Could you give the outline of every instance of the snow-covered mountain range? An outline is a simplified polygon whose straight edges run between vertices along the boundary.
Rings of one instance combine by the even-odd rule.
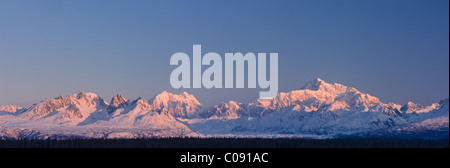
[[[271,137],[305,137],[328,138],[343,135],[366,135],[372,132],[382,133],[437,131],[445,131],[448,139],[449,123],[449,100],[446,99],[428,106],[424,106],[410,102],[402,106],[394,103],[383,103],[377,97],[361,92],[354,88],[335,83],[330,84],[316,77],[298,90],[285,93],[280,93],[274,99],[259,99],[247,104],[231,101],[222,103],[212,107],[205,107],[192,95],[185,92],[179,95],[166,92],[162,92],[147,101],[141,98],[130,100],[119,94],[112,98],[109,104],[96,94],[80,92],[78,94],[64,95],[54,98],[49,98],[28,107],[0,106],[0,138],[31,138],[35,139],[54,138],[128,138],[172,136],[197,136],[201,137],[216,136]]]

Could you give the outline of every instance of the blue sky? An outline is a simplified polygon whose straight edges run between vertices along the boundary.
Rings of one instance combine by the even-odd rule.
[[[97,93],[108,101],[118,92],[130,99],[141,97],[148,99],[165,90],[177,93],[184,91],[194,94],[203,104],[210,105],[229,100],[236,100],[247,103],[258,98],[260,89],[172,89],[169,81],[170,73],[176,67],[168,65],[171,55],[177,52],[184,52],[192,55],[192,44],[201,44],[203,53],[216,52],[222,55],[226,52],[279,52],[279,91],[284,92],[298,89],[311,79],[319,77],[329,83],[334,82],[354,87],[379,98],[384,102],[404,103],[411,101],[427,105],[449,96],[449,0],[323,0],[291,1],[191,1],[97,0],[40,0],[0,0],[0,103],[24,106],[63,94],[72,94],[80,90]]]

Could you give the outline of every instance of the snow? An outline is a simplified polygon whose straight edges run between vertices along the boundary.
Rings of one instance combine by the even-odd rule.
[[[109,104],[96,94],[80,92],[78,94],[62,95],[54,99],[49,98],[25,108],[10,106],[0,106],[0,138],[31,138],[35,139],[54,138],[60,139],[69,138],[126,138],[149,137],[189,136],[204,137],[254,137],[275,138],[292,137],[331,138],[340,134],[349,134],[380,129],[408,128],[412,130],[421,128],[420,130],[448,128],[449,109],[448,99],[428,106],[423,106],[410,102],[403,106],[393,103],[382,103],[378,98],[361,92],[354,88],[335,83],[329,84],[319,78],[315,78],[300,89],[285,93],[280,92],[274,99],[258,99],[251,103],[245,104],[234,101],[224,102],[212,107],[203,107],[194,96],[185,92],[178,94],[163,92],[155,96],[148,101],[141,98],[131,101],[119,94],[112,98]]]
[[[195,114],[200,111],[201,105],[196,98],[192,95],[185,92],[179,95],[173,94],[165,91],[160,94],[157,95],[149,101],[152,110],[157,111],[161,113],[166,113],[167,115],[171,115],[177,117],[181,117],[186,118],[191,117],[198,114]]]
[[[0,106],[0,112],[15,113],[20,110],[24,108],[12,105],[3,105],[5,106]]]

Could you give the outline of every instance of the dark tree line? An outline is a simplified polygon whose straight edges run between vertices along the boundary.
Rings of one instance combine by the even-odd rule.
[[[0,140],[0,148],[449,148],[449,139],[439,140],[413,139],[319,139],[276,139],[254,138],[181,138],[161,138],[139,139],[82,139],[60,140],[25,140]]]

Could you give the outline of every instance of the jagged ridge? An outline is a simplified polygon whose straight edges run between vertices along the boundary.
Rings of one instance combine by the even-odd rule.
[[[0,126],[10,126],[19,127],[29,122],[28,126],[46,123],[46,127],[51,126],[110,127],[138,128],[156,130],[160,132],[171,132],[168,134],[184,135],[199,132],[203,134],[226,133],[237,133],[242,134],[246,132],[285,134],[303,134],[330,135],[359,132],[375,129],[384,129],[404,125],[428,125],[425,123],[432,123],[439,126],[448,125],[448,99],[428,106],[422,106],[410,102],[403,106],[393,103],[383,104],[378,98],[361,92],[354,88],[335,83],[330,84],[317,77],[306,84],[298,90],[285,93],[280,92],[274,99],[259,99],[252,103],[246,104],[233,101],[224,102],[218,105],[207,108],[203,107],[194,96],[185,92],[179,95],[166,92],[162,92],[147,101],[141,98],[131,101],[120,94],[113,97],[108,105],[99,95],[92,93],[86,93],[82,92],[66,96],[62,95],[53,99],[46,99],[41,102],[25,108],[10,106],[0,106]]]

